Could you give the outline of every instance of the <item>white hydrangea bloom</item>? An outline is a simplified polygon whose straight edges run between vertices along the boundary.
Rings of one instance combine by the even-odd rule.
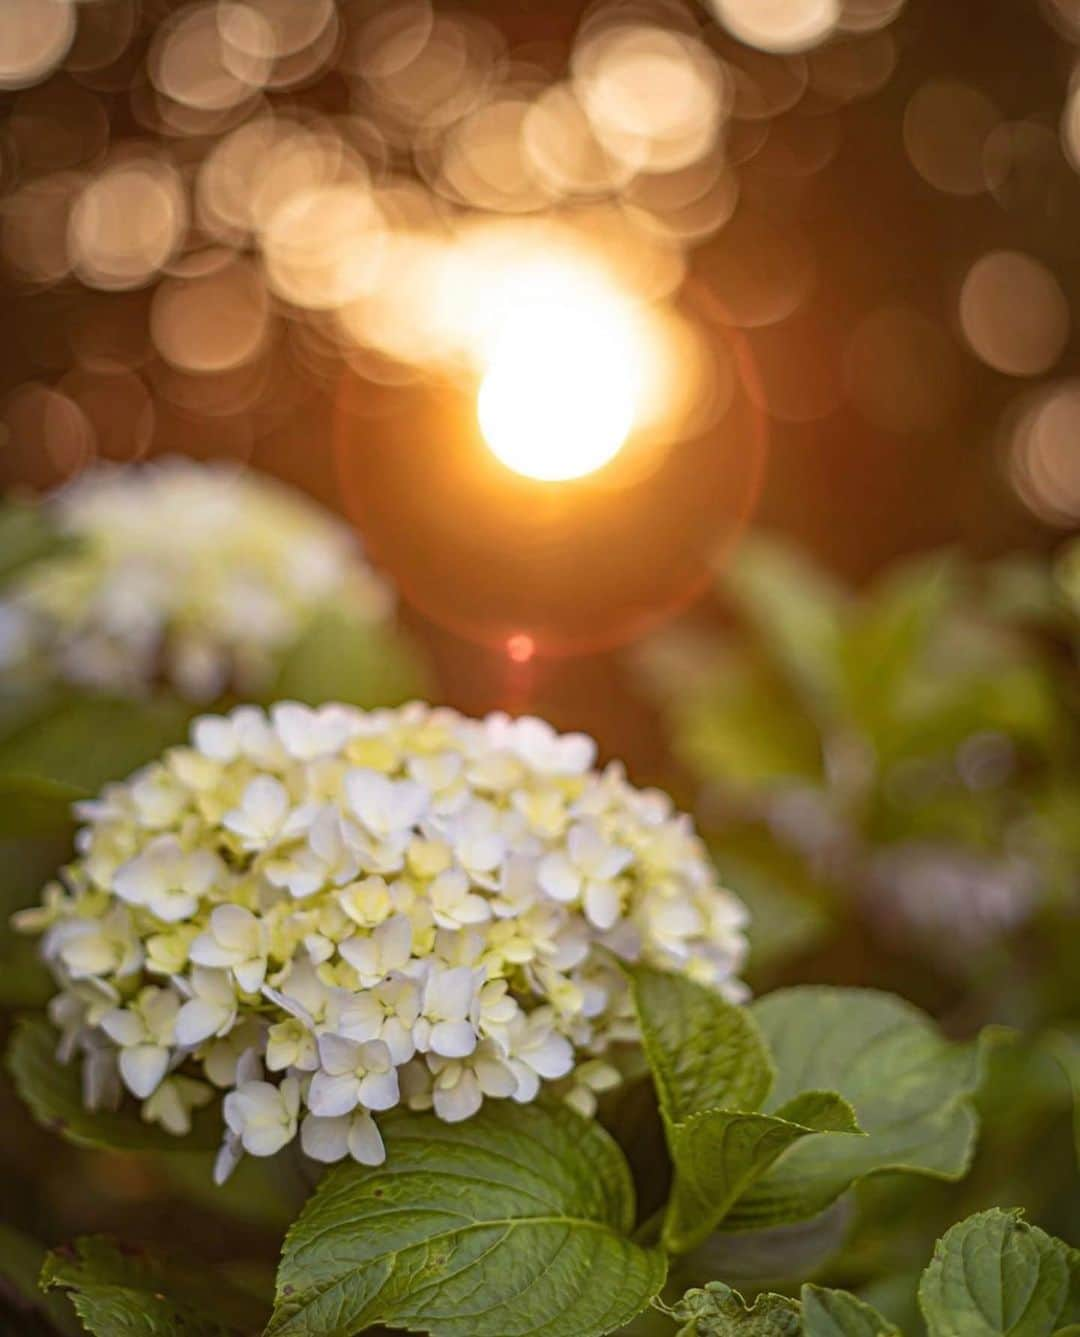
[[[9,672],[44,659],[60,678],[112,691],[139,693],[160,680],[193,701],[209,701],[229,689],[252,693],[270,684],[278,661],[322,608],[344,606],[372,623],[386,620],[391,607],[388,592],[362,557],[348,528],[301,495],[264,475],[222,464],[202,464],[180,457],[165,457],[135,468],[101,467],[87,472],[53,498],[49,509],[60,531],[79,541],[77,549],[31,567],[0,601],[0,667]],[[216,750],[236,745],[227,728],[218,727]],[[281,744],[290,746],[288,725],[281,723]]]
[[[619,957],[686,973],[738,1001],[746,915],[740,901],[718,885],[693,826],[659,793],[635,791],[617,765],[593,772],[594,744],[580,734],[561,737],[540,721],[495,715],[479,721],[419,704],[375,712],[284,703],[267,712],[249,706],[193,723],[191,741],[79,809],[78,858],[17,923],[42,937],[42,950],[62,989],[50,1006],[64,1058],[81,1055],[88,1102],[111,1103],[126,1089],[142,1102],[143,1117],[179,1135],[190,1128],[193,1110],[221,1097],[227,1132],[214,1174],[224,1178],[243,1154],[270,1155],[294,1139],[315,1160],[379,1164],[384,1154],[377,1116],[399,1104],[452,1121],[468,1119],[488,1100],[532,1101],[549,1087],[587,1116],[619,1081],[619,1048],[639,1041]]]

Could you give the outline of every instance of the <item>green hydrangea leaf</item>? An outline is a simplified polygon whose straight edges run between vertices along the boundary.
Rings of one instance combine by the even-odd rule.
[[[381,1123],[388,1158],[382,1167],[342,1166],[326,1176],[288,1233],[278,1274],[277,1303],[267,1337],[349,1337],[375,1324],[426,1332],[435,1337],[599,1337],[629,1322],[658,1293],[667,1272],[663,1254],[631,1243],[635,1200],[628,1168],[616,1144],[599,1126],[566,1109],[489,1103],[476,1117],[456,1125],[404,1110]]]
[[[192,713],[191,705],[162,696],[148,701],[130,701],[92,695],[62,694],[50,698],[46,709],[35,711],[19,729],[11,730],[0,742],[0,784],[6,797],[25,787],[28,793],[59,797],[63,804],[63,821],[72,820],[66,806],[71,799],[95,794],[109,779],[124,779],[174,743],[183,742]]]
[[[662,1243],[673,1254],[691,1250],[710,1233],[743,1192],[796,1140],[821,1132],[858,1132],[855,1116],[848,1102],[830,1092],[804,1092],[771,1114],[757,1113],[773,1084],[774,1068],[761,1034],[748,1009],[727,1002],[718,993],[683,977],[644,967],[628,969],[645,1052],[653,1073],[675,1173],[675,1184],[664,1222]]]
[[[296,700],[312,706],[334,701],[366,708],[395,706],[426,695],[427,682],[416,650],[392,629],[364,620],[340,608],[330,608],[317,615],[283,660],[273,691],[268,694],[271,700]]]
[[[644,1047],[654,1078],[664,1118],[676,1124],[711,1107],[751,1112],[760,1108],[774,1080],[774,1067],[761,1032],[747,1009],[728,1002],[716,992],[685,977],[638,965],[628,970]]]
[[[846,1101],[832,1092],[807,1092],[788,1103],[775,1115],[708,1109],[669,1128],[669,1143],[677,1174],[664,1225],[663,1244],[672,1253],[684,1253],[695,1247],[710,1234],[742,1195],[761,1177],[782,1153],[801,1139],[821,1133],[860,1133],[853,1109]]]
[[[44,1295],[38,1287],[38,1280],[47,1251],[35,1240],[6,1224],[0,1222],[0,1331],[4,1331],[2,1319],[6,1307],[21,1316],[25,1315],[28,1329],[35,1332],[39,1329],[31,1326],[31,1316],[40,1316],[48,1322],[49,1328],[67,1337],[79,1337],[84,1330],[67,1302],[61,1295]]]
[[[801,1290],[804,1337],[898,1337],[898,1329],[870,1305],[847,1292],[805,1284]]]
[[[60,831],[71,823],[71,805],[75,800],[87,797],[86,789],[38,775],[22,773],[18,774],[0,774],[0,838],[28,837]]]
[[[750,1006],[772,1052],[779,1075],[764,1110],[779,1114],[783,1105],[807,1088],[835,1091],[852,1105],[865,1137],[806,1137],[793,1144],[734,1206],[724,1223],[730,1229],[754,1229],[815,1216],[863,1176],[890,1170],[907,1171],[950,1180],[962,1177],[969,1163],[978,1127],[971,1098],[980,1078],[980,1046],[949,1044],[926,1015],[894,996],[868,990],[808,986],[779,991]]]
[[[801,1326],[799,1303],[788,1297],[771,1293],[758,1294],[752,1307],[748,1307],[739,1292],[720,1282],[711,1282],[705,1287],[688,1291],[670,1311],[670,1317],[683,1324],[676,1337],[797,1337]]]
[[[219,1120],[212,1109],[201,1110],[195,1117],[191,1133],[181,1138],[171,1135],[159,1127],[142,1121],[134,1102],[126,1102],[119,1111],[88,1111],[83,1104],[80,1074],[76,1062],[65,1066],[56,1060],[57,1033],[45,1019],[21,1019],[15,1029],[7,1054],[7,1062],[16,1090],[40,1124],[78,1145],[124,1151],[191,1151],[212,1149],[220,1140]]]
[[[1049,1337],[1061,1329],[1080,1323],[1080,1253],[1023,1220],[1021,1211],[993,1209],[969,1218],[950,1229],[935,1247],[933,1259],[923,1275],[919,1290],[919,1303],[931,1337]]]
[[[72,1248],[55,1251],[47,1256],[39,1279],[42,1290],[60,1288],[66,1291],[87,1332],[103,1337],[229,1337],[240,1337],[258,1330],[266,1318],[266,1308],[255,1297],[224,1282],[219,1271],[188,1263],[169,1262],[119,1245],[104,1237],[83,1237]]]
[[[77,541],[62,534],[52,526],[41,508],[33,503],[6,500],[0,504],[0,586],[8,584],[33,563],[65,554],[78,546]]]

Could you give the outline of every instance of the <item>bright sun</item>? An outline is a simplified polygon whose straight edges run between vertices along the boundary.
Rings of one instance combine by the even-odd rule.
[[[503,313],[488,343],[477,407],[481,430],[494,455],[511,470],[527,477],[548,481],[574,479],[598,470],[618,453],[635,425],[641,389],[642,354],[640,334],[632,305],[610,286],[580,272],[540,266],[522,272],[504,295]]]

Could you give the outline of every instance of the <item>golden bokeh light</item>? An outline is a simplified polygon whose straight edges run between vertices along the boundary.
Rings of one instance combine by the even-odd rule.
[[[739,39],[764,51],[782,53],[803,51],[819,43],[835,29],[841,17],[840,0],[712,0],[712,7],[718,19]]]
[[[1007,467],[1011,482],[1026,505],[1046,523],[1069,530],[1080,521],[1080,381],[1071,379],[1043,387],[1022,401],[1007,430]]]
[[[46,77],[63,59],[71,45],[76,31],[76,13],[71,0],[3,0],[0,10],[0,89],[28,87]]]
[[[87,285],[109,290],[136,288],[150,281],[180,247],[187,223],[186,193],[177,170],[160,157],[132,155],[111,165],[82,191],[70,215],[68,239],[73,269]]]
[[[620,451],[635,424],[643,367],[643,352],[630,305],[600,284],[587,284],[575,273],[540,263],[512,279],[504,294],[508,310],[492,341],[477,400],[479,422],[488,445],[499,460],[520,475],[546,481],[561,481],[581,477],[602,468]]]
[[[967,273],[960,292],[959,313],[963,333],[976,355],[994,369],[1014,376],[1032,376],[1046,371],[1058,360],[1068,337],[1071,320],[1067,301],[1054,274],[1043,263],[1023,252],[998,250],[980,257]]]

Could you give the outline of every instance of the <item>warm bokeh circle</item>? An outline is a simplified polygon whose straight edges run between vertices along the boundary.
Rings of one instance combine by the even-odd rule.
[[[539,654],[566,655],[595,651],[628,641],[687,605],[704,590],[719,557],[744,526],[757,495],[766,450],[763,418],[749,387],[754,371],[741,341],[732,333],[719,351],[726,356],[717,411],[675,440],[633,434],[609,462],[582,477],[545,481],[514,472],[492,453],[477,422],[476,387],[442,381],[389,390],[351,372],[340,383],[334,442],[343,503],[376,561],[424,616],[468,639],[505,650],[527,636]]]

